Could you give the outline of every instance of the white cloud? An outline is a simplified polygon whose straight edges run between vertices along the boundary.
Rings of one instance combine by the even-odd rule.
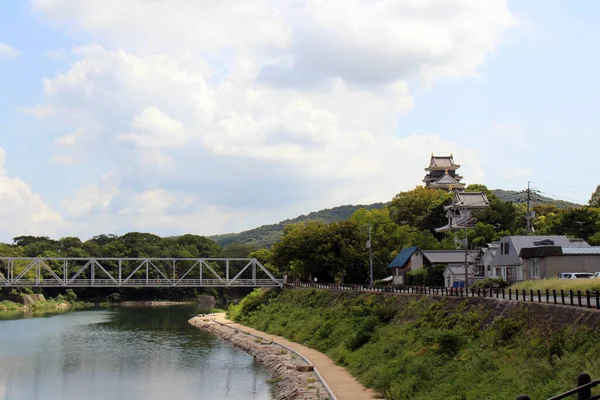
[[[21,51],[12,47],[7,44],[0,42],[0,57],[10,58],[14,58],[21,54]]]
[[[104,217],[106,212],[109,210],[111,203],[115,196],[119,194],[118,181],[118,176],[114,171],[105,175],[102,179],[99,185],[89,185],[79,190],[70,198],[63,201],[62,206],[66,213],[72,217],[80,217],[96,213]]]
[[[158,148],[165,147],[177,147],[183,145],[187,141],[188,135],[180,122],[171,118],[163,112],[153,107],[147,107],[141,113],[134,117],[132,124],[133,132],[117,136],[118,140],[130,142],[139,147],[154,147]]]
[[[56,145],[65,146],[73,146],[79,142],[82,133],[79,131],[76,132],[71,134],[67,134],[60,137],[56,138],[54,142]]]
[[[420,184],[430,152],[464,154],[463,173],[467,182],[484,181],[476,153],[432,134],[394,135],[399,119],[415,106],[408,86],[414,76],[435,84],[436,79],[472,77],[507,29],[516,23],[504,0],[482,2],[429,0],[425,1],[312,1],[277,2],[257,0],[236,3],[183,0],[148,2],[129,0],[92,0],[82,3],[75,0],[33,0],[34,9],[56,22],[93,35],[98,42],[74,49],[77,60],[66,70],[44,80],[45,103],[29,109],[39,117],[54,117],[69,130],[81,129],[80,136],[69,135],[56,139],[56,144],[72,147],[75,153],[93,152],[95,158],[111,159],[120,177],[109,184],[104,181],[81,190],[62,204],[71,216],[91,220],[97,212],[117,226],[129,220],[131,227],[181,224],[200,229],[200,217],[222,224],[253,220],[249,214],[277,218],[270,210],[278,210],[282,217],[293,216],[296,211],[348,203],[389,200],[394,193]],[[207,218],[208,209],[222,214]]]
[[[3,222],[0,226],[0,241],[6,241],[10,242],[13,236],[22,235],[55,235],[64,229],[65,225],[62,217],[48,206],[38,194],[34,193],[29,185],[21,179],[8,176],[4,166],[6,158],[6,153],[4,149],[0,148],[0,218]]]

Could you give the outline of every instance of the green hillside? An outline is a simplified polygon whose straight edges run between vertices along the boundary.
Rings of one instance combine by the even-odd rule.
[[[372,209],[381,209],[390,203],[375,203],[368,205],[345,205],[309,213],[308,215],[302,215],[292,219],[285,220],[275,224],[266,225],[256,228],[238,233],[232,233],[210,236],[209,238],[224,246],[235,243],[249,245],[259,248],[270,247],[282,237],[284,227],[289,224],[313,221],[322,221],[328,223],[348,219],[354,211],[361,208]],[[515,203],[521,203],[526,201],[526,195],[521,192],[497,189],[492,191],[492,193],[503,200]],[[536,194],[534,194],[532,205],[541,204],[550,204],[559,208],[580,207],[582,205],[560,200],[556,200]]]
[[[368,205],[345,205],[309,213],[308,215],[301,215],[295,218],[282,221],[276,224],[264,225],[260,227],[238,233],[231,233],[211,236],[207,237],[224,246],[234,243],[252,245],[258,248],[269,247],[275,243],[282,237],[284,227],[290,224],[314,221],[320,221],[328,223],[347,219],[357,210],[361,208],[372,209],[381,209],[389,203],[375,203]]]

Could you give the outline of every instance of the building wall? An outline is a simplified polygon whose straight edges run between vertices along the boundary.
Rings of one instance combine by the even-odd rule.
[[[422,268],[423,268],[423,262],[424,264],[423,255],[418,249],[412,256],[410,261],[409,262],[409,270],[412,271]]]
[[[600,271],[600,255],[564,255],[560,256],[553,256],[545,257],[545,267],[543,272],[545,277],[555,277],[561,272],[590,272],[592,273]]]

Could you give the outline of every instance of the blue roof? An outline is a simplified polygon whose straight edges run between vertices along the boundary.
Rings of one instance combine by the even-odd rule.
[[[418,246],[413,246],[411,247],[405,248],[400,251],[400,252],[388,266],[388,268],[402,268],[407,264],[414,252],[418,250]]]

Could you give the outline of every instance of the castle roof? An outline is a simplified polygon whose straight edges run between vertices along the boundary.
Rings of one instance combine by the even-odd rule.
[[[430,162],[430,166],[425,170],[442,169],[457,169],[461,166],[454,163],[453,156],[452,154],[448,156],[436,156],[432,154]]]

